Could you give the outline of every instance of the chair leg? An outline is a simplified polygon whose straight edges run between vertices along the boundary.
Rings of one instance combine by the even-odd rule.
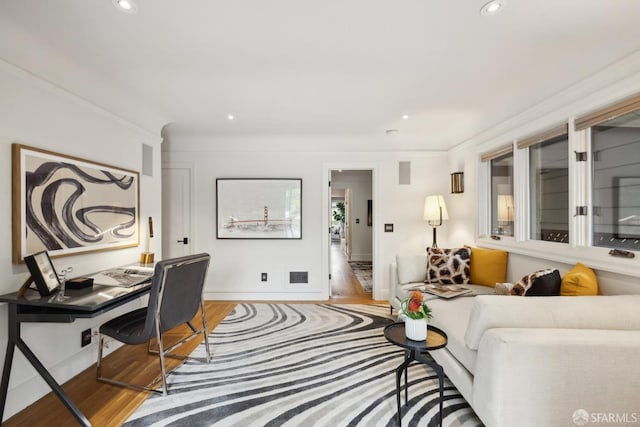
[[[206,322],[206,318],[204,300],[201,300],[201,306],[202,322],[205,346],[206,354],[206,363],[211,363],[211,357],[208,336],[208,330]]]
[[[96,366],[97,366],[96,374],[96,378],[99,379],[102,377],[101,371],[102,369],[103,347],[104,343],[104,338],[102,334],[99,334],[99,335],[98,358]]]
[[[156,331],[156,338],[157,340],[162,379],[162,395],[165,396],[168,394],[168,389],[166,377],[167,377],[165,364],[165,360],[164,355],[165,355],[162,341],[162,336],[160,330],[160,319],[157,314],[155,323]]]

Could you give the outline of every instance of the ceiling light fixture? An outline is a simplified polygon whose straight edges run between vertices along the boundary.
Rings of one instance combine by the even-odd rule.
[[[402,119],[406,120],[410,117],[409,116],[408,114],[403,114]]]
[[[231,114],[230,113],[227,117],[227,118],[229,121],[233,121],[235,118],[235,116]]]
[[[137,13],[138,7],[137,9],[137,4],[132,0],[112,0],[112,2],[116,8],[121,11],[126,13],[133,14]]]
[[[480,11],[481,15],[486,16],[491,16],[495,15],[504,9],[506,4],[505,0],[494,0],[487,3],[482,7]]]

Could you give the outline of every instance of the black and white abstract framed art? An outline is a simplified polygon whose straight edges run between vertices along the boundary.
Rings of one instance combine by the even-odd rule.
[[[139,176],[138,172],[18,144],[12,144],[12,193],[13,263],[20,263],[26,256],[46,250],[51,257],[75,254],[90,251],[108,250],[139,246]]]
[[[257,179],[241,178],[217,178],[216,183],[216,194],[217,208],[216,215],[218,239],[302,239],[302,179],[286,178],[261,178]]]

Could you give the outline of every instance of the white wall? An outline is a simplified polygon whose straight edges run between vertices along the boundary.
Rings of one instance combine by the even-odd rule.
[[[333,171],[331,176],[332,188],[337,189],[351,189],[351,232],[352,236],[351,247],[351,259],[355,261],[371,261],[373,255],[372,251],[373,247],[373,226],[367,226],[368,200],[372,200],[372,175],[371,171],[365,170],[356,171],[352,170],[344,170],[341,172],[337,171]],[[360,223],[355,223],[358,218]]]
[[[142,171],[142,143],[153,146],[154,168],[153,177],[141,176],[140,201],[140,217],[153,216],[159,223],[161,210],[160,138],[7,63],[0,60],[0,160],[3,172],[0,176],[0,191],[4,200],[0,214],[5,244],[0,250],[0,264],[3,277],[0,287],[0,294],[15,292],[29,275],[24,264],[13,265],[11,259],[11,144],[15,142],[124,168]],[[77,321],[71,324],[26,324],[23,328],[23,337],[60,384],[95,363],[97,355],[96,344],[80,348],[80,332],[85,329],[98,326],[109,318],[141,304],[134,302],[106,316]],[[19,351],[16,349],[4,417],[6,419],[50,391]],[[138,247],[53,259],[57,268],[74,267],[73,275],[80,275],[110,267],[137,261],[142,248]],[[0,304],[0,354],[3,361],[7,340],[7,305]],[[152,250],[160,257],[159,237],[153,241]]]
[[[337,159],[344,164],[355,165],[361,164],[374,169],[374,222],[373,229],[378,261],[374,267],[374,298],[385,298],[388,294],[388,267],[398,253],[423,252],[431,239],[430,233],[422,218],[422,208],[425,195],[436,192],[447,193],[449,186],[449,172],[445,153],[416,152],[412,153],[372,152],[297,151],[297,147],[321,144],[320,137],[278,137],[280,144],[290,143],[289,151],[268,151],[269,137],[242,138],[230,137],[198,137],[173,134],[169,132],[163,145],[163,161],[169,163],[192,164],[194,169],[194,239],[193,252],[205,251],[212,254],[212,263],[206,287],[207,299],[226,299],[315,300],[328,298],[328,169],[338,169]],[[227,177],[258,177],[303,178],[303,240],[216,240],[215,219],[215,179]],[[398,161],[412,161],[412,185],[398,185]],[[288,285],[288,271],[301,270],[309,272],[309,285]],[[395,233],[383,233],[384,223],[394,223]],[[446,223],[440,234],[444,246],[448,229]],[[268,283],[260,282],[260,272],[268,272]],[[349,137],[344,137],[343,145],[349,144]],[[366,225],[366,216],[360,220]]]

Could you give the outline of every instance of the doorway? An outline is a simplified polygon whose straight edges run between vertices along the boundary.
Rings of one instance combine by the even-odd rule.
[[[373,195],[373,169],[330,169],[330,237],[329,241],[330,249],[329,260],[330,278],[330,294],[332,299],[356,298],[360,299],[371,300],[373,291]]]

